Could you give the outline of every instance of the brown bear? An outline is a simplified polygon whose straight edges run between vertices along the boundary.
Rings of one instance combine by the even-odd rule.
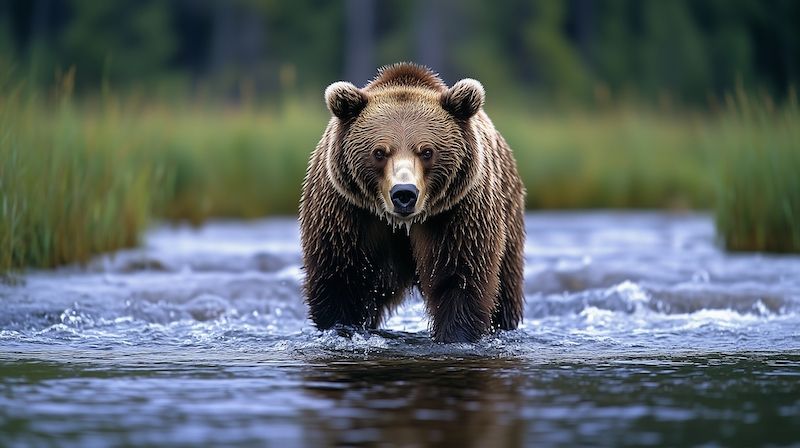
[[[472,342],[498,329],[516,329],[523,315],[524,190],[511,149],[482,109],[486,93],[478,81],[464,78],[449,89],[435,73],[422,66],[403,63],[380,68],[377,77],[361,89],[348,82],[334,82],[325,91],[325,101],[333,116],[309,162],[300,205],[301,240],[306,277],[304,287],[311,318],[320,330],[339,325],[374,329],[402,301],[412,286],[417,286],[429,311],[433,339],[443,342]]]

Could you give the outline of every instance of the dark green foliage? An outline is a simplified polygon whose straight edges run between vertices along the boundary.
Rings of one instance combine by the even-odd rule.
[[[110,2],[87,0],[71,0],[72,18],[66,23],[59,43],[63,52],[63,62],[79,68],[80,79],[90,82],[104,81],[111,82],[131,80],[138,83],[169,69],[168,64],[176,49],[176,41],[171,24],[170,10],[165,7],[166,2],[158,0],[117,0]]]
[[[338,2],[303,0],[288,2],[249,0],[190,1],[130,0],[103,2],[88,0],[9,0],[0,4],[0,60],[15,66],[17,75],[46,88],[53,82],[53,74],[77,66],[77,88],[91,91],[105,82],[125,90],[139,86],[170,91],[177,87],[238,99],[253,92],[276,98],[289,91],[318,92],[329,82],[347,76],[366,77],[372,75],[353,68],[410,60],[431,64],[451,83],[463,76],[479,77],[494,95],[518,97],[521,91],[538,97],[580,102],[593,99],[592,92],[610,92],[614,97],[631,94],[651,100],[708,104],[708,99],[735,89],[737,83],[750,90],[762,88],[779,98],[800,81],[800,2],[793,0],[571,0],[511,0],[500,2],[465,0],[396,1],[352,0]],[[347,39],[359,31],[363,32],[357,46]]]

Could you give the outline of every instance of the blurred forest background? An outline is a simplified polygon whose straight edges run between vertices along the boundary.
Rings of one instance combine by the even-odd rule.
[[[602,100],[619,95],[651,100],[673,100],[705,106],[740,85],[748,89],[761,89],[776,97],[784,97],[800,76],[800,3],[794,0],[512,0],[496,2],[473,0],[348,0],[344,1],[208,0],[117,0],[110,2],[87,0],[4,0],[0,5],[0,62],[38,86],[50,87],[55,73],[77,67],[76,85],[84,92],[106,84],[119,88],[161,89],[166,92],[223,94],[230,98],[256,94],[263,98],[299,92],[318,92],[332,80],[345,79],[361,85],[374,75],[376,67],[405,59],[434,67],[449,84],[467,75],[483,80],[492,94],[516,98],[522,91],[566,101]]]
[[[466,76],[479,79],[487,89],[487,112],[514,149],[528,193],[527,204],[530,209],[615,208],[713,209],[722,245],[733,250],[800,251],[800,119],[796,90],[800,73],[800,2],[793,0],[510,0],[501,2],[470,0],[347,0],[343,1],[203,0],[1,0],[0,17],[0,270],[86,260],[96,253],[136,244],[143,229],[155,218],[196,223],[217,216],[244,218],[295,213],[306,162],[328,120],[321,93],[329,83],[343,79],[364,85],[382,64],[409,60],[433,67],[449,85]]]

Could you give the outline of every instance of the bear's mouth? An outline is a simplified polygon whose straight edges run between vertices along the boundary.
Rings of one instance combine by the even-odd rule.
[[[414,213],[414,207],[395,207],[394,210],[394,214],[398,216],[403,218],[407,218],[408,217]]]
[[[398,207],[394,205],[389,205],[384,202],[384,213],[386,217],[397,222],[411,222],[416,220],[424,214],[422,209],[417,203],[417,206],[405,207]]]
[[[395,218],[398,218],[402,220],[410,220],[419,215],[419,212],[415,211],[414,208],[403,208],[399,209],[395,208],[388,213]]]

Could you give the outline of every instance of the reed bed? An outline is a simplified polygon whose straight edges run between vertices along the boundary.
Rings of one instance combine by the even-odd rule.
[[[201,223],[209,217],[253,218],[266,215],[295,213],[307,160],[329,118],[321,101],[287,101],[268,107],[178,103],[105,95],[98,99],[75,100],[68,92],[46,97],[6,87],[0,94],[0,272],[27,267],[48,267],[87,260],[95,254],[135,245],[146,226],[155,219]],[[795,98],[780,107],[741,94],[716,114],[651,112],[631,106],[591,112],[541,113],[489,105],[490,116],[514,149],[528,194],[529,209],[617,208],[714,209],[722,243],[732,250],[800,251],[800,116]]]

